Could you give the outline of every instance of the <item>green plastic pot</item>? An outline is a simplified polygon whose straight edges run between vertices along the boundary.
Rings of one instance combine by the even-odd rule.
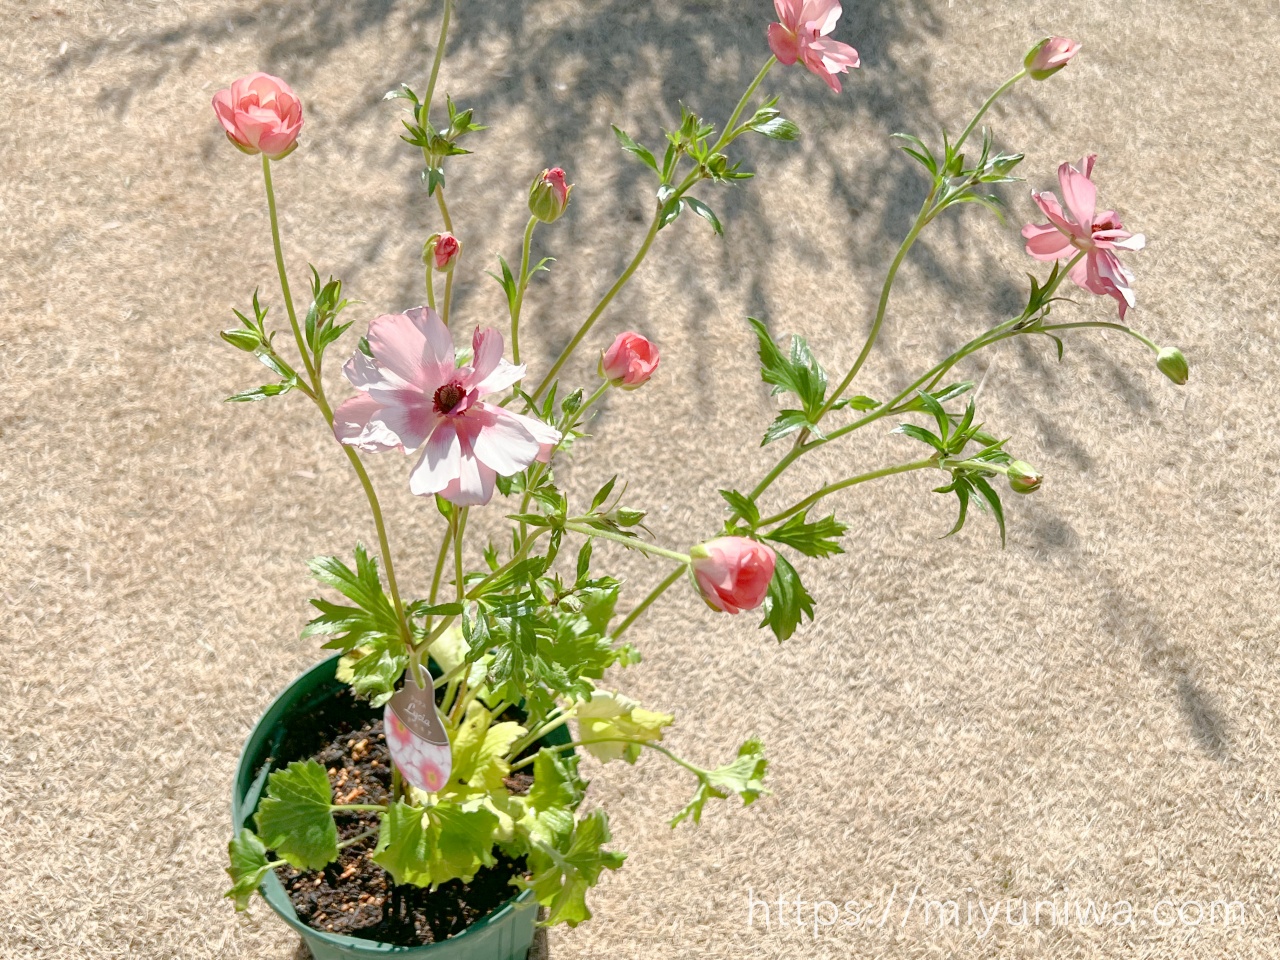
[[[427,945],[407,947],[315,930],[298,919],[289,896],[273,871],[267,875],[259,891],[275,913],[300,934],[316,960],[357,960],[392,956],[433,960],[526,960],[534,938],[538,906],[530,891],[522,891],[492,913],[448,940]],[[233,830],[249,825],[271,772],[305,756],[280,756],[280,749],[305,716],[347,688],[335,675],[340,656],[336,655],[306,670],[275,699],[252,730],[241,752],[232,795]],[[556,745],[570,742],[565,727],[548,734],[543,743]]]

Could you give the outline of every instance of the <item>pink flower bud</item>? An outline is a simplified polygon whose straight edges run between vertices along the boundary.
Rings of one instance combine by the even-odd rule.
[[[280,160],[295,149],[303,121],[301,104],[289,85],[280,79],[263,73],[255,73],[234,81],[229,89],[218,91],[213,98],[213,108],[229,139],[239,150],[251,155],[261,153],[273,160]]]
[[[437,270],[446,272],[451,270],[460,252],[460,242],[450,233],[446,232],[441,234],[436,238],[433,251],[434,263]]]
[[[1080,49],[1081,43],[1062,37],[1051,37],[1043,40],[1025,56],[1024,65],[1032,79],[1039,81],[1046,79],[1067,65]]]
[[[628,331],[618,335],[609,348],[602,353],[599,369],[600,375],[614,385],[629,390],[637,389],[649,380],[658,367],[660,358],[657,346],[637,333]]]
[[[763,603],[774,573],[776,559],[773,550],[761,543],[743,537],[723,537],[696,545],[690,552],[692,576],[701,595],[707,604],[716,610],[733,614],[757,608]]]
[[[536,178],[530,188],[529,205],[531,213],[542,222],[551,223],[560,218],[567,207],[572,186],[566,182],[566,173],[561,167],[545,170]]]

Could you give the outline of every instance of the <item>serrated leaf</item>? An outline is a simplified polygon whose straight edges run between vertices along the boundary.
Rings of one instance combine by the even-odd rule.
[[[801,337],[793,336],[789,356],[782,353],[762,323],[754,318],[747,318],[757,336],[762,381],[776,386],[775,393],[788,391],[799,397],[806,412],[812,417],[824,402],[827,381],[825,373],[814,357],[806,341]]]
[[[780,642],[789,639],[806,616],[811,621],[814,615],[814,601],[801,582],[798,573],[785,557],[777,552],[774,571],[763,606],[764,616],[760,627],[768,626]]]
[[[589,753],[602,762],[621,759],[633,764],[641,753],[641,744],[661,741],[664,729],[674,721],[674,715],[647,710],[634,700],[614,692],[595,691],[589,699],[576,705],[578,739]]]
[[[571,762],[576,766],[576,762],[565,759],[557,752],[543,747],[535,757],[532,770],[534,781],[524,800],[525,813],[518,824],[534,841],[553,847],[565,842],[571,834],[574,826],[574,813],[582,799],[583,792],[581,782],[570,767]]]
[[[234,884],[223,896],[234,899],[236,911],[247,910],[249,901],[257,891],[263,880],[276,864],[268,860],[265,846],[249,828],[243,828],[228,844],[229,867],[225,869]]]
[[[748,497],[735,490],[720,490],[719,492],[722,497],[734,511],[740,517],[753,527],[757,526],[761,520],[758,506]]]
[[[338,857],[337,830],[331,811],[332,793],[325,769],[313,759],[289,764],[286,768],[273,772],[268,779],[267,795],[260,801],[255,817],[257,833],[263,844],[297,869],[304,870],[320,869]]]
[[[753,738],[742,744],[735,759],[728,764],[708,772],[699,778],[699,785],[694,797],[669,823],[673,828],[687,818],[699,824],[705,804],[712,799],[724,799],[734,793],[742,799],[744,806],[751,804],[766,791],[762,783],[767,765],[761,741]]]
[[[789,546],[806,556],[815,557],[824,557],[845,552],[837,540],[848,530],[847,526],[837,521],[834,516],[829,516],[811,523],[807,522],[806,513],[802,512],[793,516],[782,526],[764,535],[766,539]]]
[[[532,890],[539,903],[548,909],[547,926],[563,922],[572,927],[592,917],[585,899],[587,891],[597,883],[603,870],[619,869],[626,858],[624,854],[604,850],[603,845],[611,840],[607,817],[603,810],[598,809],[576,823],[570,836],[555,846],[533,842],[528,858],[531,879],[515,881],[521,886]]]
[[[376,849],[371,858],[391,874],[395,882],[431,888],[454,879],[470,882],[481,867],[495,863],[492,852],[499,823],[497,815],[483,805],[470,810],[449,801],[442,801],[428,808],[412,806],[398,800],[384,815]]]
[[[761,442],[761,447],[769,444],[806,428],[813,429],[804,411],[787,409],[779,412],[778,416],[768,427]]]
[[[652,169],[655,173],[659,172],[658,164],[652,152],[640,144],[616,125],[611,126],[620,144],[624,150],[638,157],[644,164]]]

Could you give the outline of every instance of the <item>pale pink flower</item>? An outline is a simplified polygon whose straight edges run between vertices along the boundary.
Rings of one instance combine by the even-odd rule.
[[[1081,48],[1081,43],[1062,37],[1051,37],[1043,40],[1027,54],[1024,64],[1030,76],[1037,81],[1046,79],[1067,65]]]
[[[220,90],[213,97],[213,108],[229,139],[237,148],[248,154],[262,153],[272,160],[281,159],[295,149],[303,121],[300,101],[285,81],[264,73],[254,73],[234,81],[229,89]]]
[[[770,547],[750,539],[739,537],[722,537],[695,546],[690,552],[692,574],[700,593],[707,604],[714,609],[732,614],[759,607],[765,599],[776,565],[776,555]]]
[[[416,496],[437,494],[459,506],[485,505],[492,497],[496,477],[515,475],[537,460],[546,461],[562,435],[543,422],[483,401],[481,397],[501,391],[523,378],[525,368],[503,360],[503,338],[495,328],[475,330],[471,364],[458,367],[450,333],[433,309],[418,307],[401,314],[384,315],[371,321],[367,338],[372,357],[358,351],[344,367],[346,378],[362,393],[344,402],[334,414],[334,432],[340,442],[374,453],[397,448],[407,453],[423,448],[410,477],[410,489]]]
[[[649,380],[658,367],[660,359],[658,348],[650,341],[635,332],[628,331],[619,334],[610,347],[603,352],[599,367],[600,375],[616,386],[629,390],[637,389]]]
[[[1081,162],[1079,169],[1065,162],[1059,168],[1059,180],[1069,215],[1065,213],[1053,193],[1032,191],[1032,198],[1051,222],[1041,225],[1029,224],[1022,229],[1028,254],[1045,262],[1072,258],[1080,251],[1086,255],[1071,270],[1069,276],[1080,287],[1093,293],[1112,297],[1118,301],[1121,320],[1135,301],[1132,287],[1133,275],[1120,261],[1113,251],[1120,249],[1137,251],[1145,247],[1145,237],[1125,230],[1115,210],[1096,211],[1096,189],[1090,178],[1097,156],[1088,154]]]
[[[859,53],[851,46],[828,38],[842,14],[842,8],[838,0],[773,0],[779,20],[768,27],[768,39],[771,50],[780,63],[788,66],[800,61],[812,72],[821,78],[837,93],[841,91],[841,85],[836,75],[860,66]]]

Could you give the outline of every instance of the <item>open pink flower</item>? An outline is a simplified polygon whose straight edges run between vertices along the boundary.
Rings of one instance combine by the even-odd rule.
[[[860,66],[859,53],[851,46],[828,38],[842,14],[842,8],[838,0],[773,0],[780,21],[769,25],[768,36],[770,48],[780,63],[788,66],[800,61],[812,72],[821,78],[837,93],[841,91],[841,84],[836,75]]]
[[[759,607],[764,601],[775,570],[777,556],[769,546],[747,538],[730,536],[718,538],[695,546],[690,552],[692,574],[696,585],[705,602],[715,610],[734,614]]]
[[[271,160],[281,159],[295,149],[303,121],[301,103],[286,81],[264,73],[254,73],[234,81],[229,89],[220,90],[213,97],[213,108],[228,137],[237,148],[248,154],[264,153]]]
[[[1065,162],[1059,168],[1059,179],[1069,216],[1064,211],[1053,193],[1032,192],[1032,198],[1051,222],[1041,225],[1029,224],[1022,229],[1027,253],[1039,260],[1050,261],[1073,258],[1079,251],[1086,256],[1071,269],[1069,276],[1080,287],[1093,293],[1112,297],[1118,301],[1121,320],[1136,301],[1132,288],[1133,275],[1118,259],[1114,250],[1141,250],[1145,245],[1145,237],[1125,230],[1114,210],[1096,211],[1096,187],[1090,179],[1097,155],[1088,155],[1081,161],[1079,169]]]
[[[370,323],[368,341],[372,357],[358,351],[344,367],[346,378],[362,393],[344,402],[334,414],[334,432],[340,442],[368,451],[399,449],[407,453],[423,448],[410,477],[410,489],[416,496],[437,494],[460,506],[483,505],[492,498],[496,477],[517,474],[539,458],[545,462],[560,439],[560,433],[537,419],[516,414],[480,398],[507,388],[523,377],[525,368],[503,360],[503,337],[493,328],[475,330],[471,365],[458,366],[450,333],[433,309],[418,307],[401,314],[379,316]]]

